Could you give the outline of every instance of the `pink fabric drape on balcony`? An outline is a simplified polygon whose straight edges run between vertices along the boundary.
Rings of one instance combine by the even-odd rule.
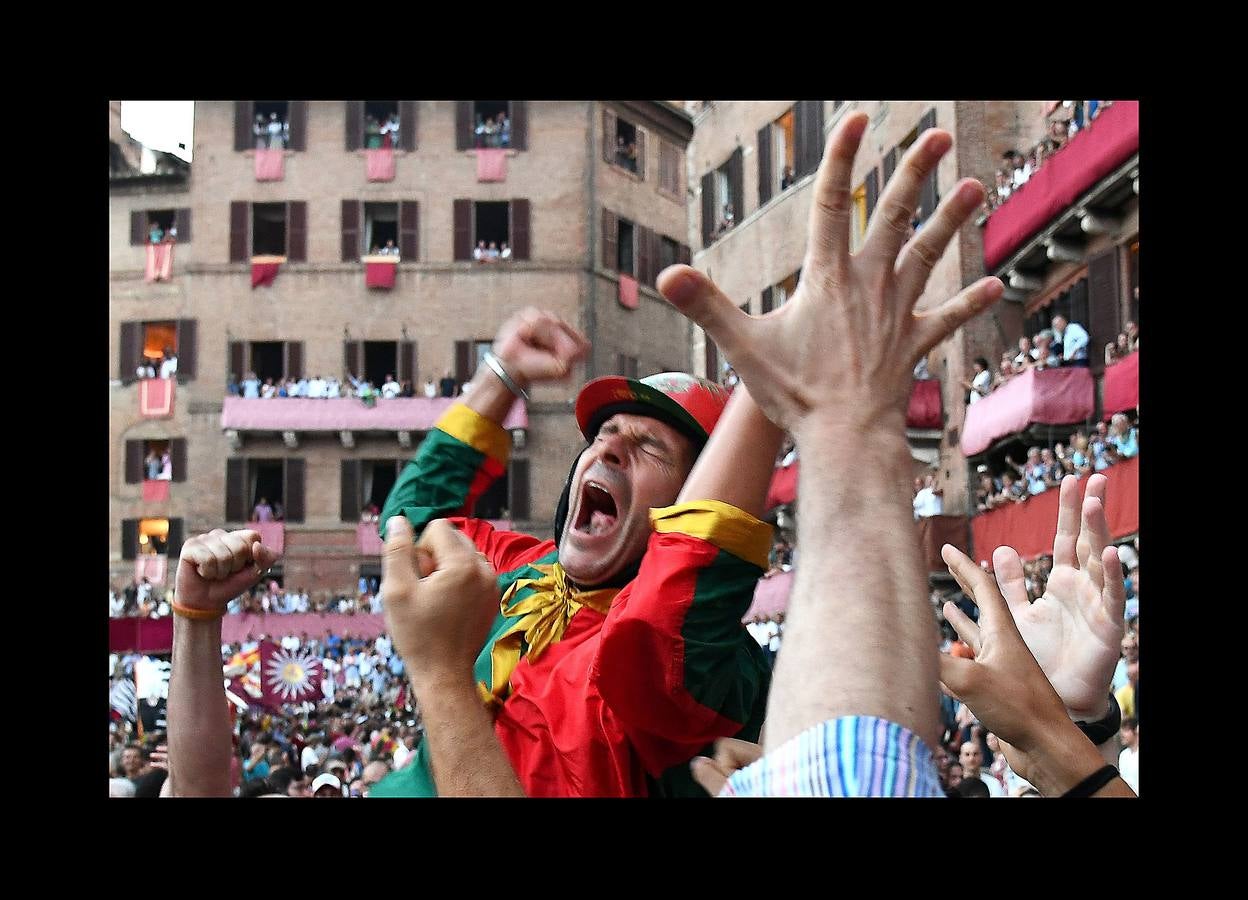
[[[252,267],[252,275],[251,282],[252,288],[271,285],[275,280],[279,272],[280,267],[280,263],[274,262],[253,262]]]
[[[373,407],[367,407],[357,398],[318,399],[302,398],[251,399],[227,396],[222,403],[221,428],[245,431],[370,431],[429,431],[448,408],[459,402],[457,398],[405,398],[379,399]],[[510,430],[527,428],[529,423],[524,402],[516,399],[504,422],[504,428]]]
[[[1103,416],[1107,421],[1115,413],[1137,408],[1139,404],[1139,351],[1132,353],[1114,365],[1107,367],[1104,372],[1103,395]]]
[[[144,479],[142,486],[142,500],[145,502],[163,502],[169,500],[171,482],[168,480],[156,480]]]
[[[477,182],[501,182],[506,180],[507,163],[506,149],[492,149],[476,149],[477,163]]]
[[[147,578],[153,585],[163,585],[168,573],[169,558],[165,555],[147,554],[139,554],[135,560],[135,582],[141,582],[143,578]]]
[[[338,635],[342,635],[349,630],[353,636],[371,639],[378,637],[386,628],[383,614],[359,613],[355,615],[335,614],[296,613],[292,614],[253,614],[227,615],[222,618],[222,639],[224,643],[242,642],[258,639],[261,634],[277,637],[292,635],[300,636],[306,631],[310,638],[323,639],[327,629]]]
[[[619,304],[624,307],[630,309],[637,309],[639,304],[638,295],[638,283],[636,279],[624,274],[620,274],[619,278],[618,299]]]
[[[394,180],[396,169],[395,157],[393,149],[365,149],[366,167],[366,180],[370,182],[388,182]]]
[[[257,181],[281,181],[284,177],[284,151],[280,149],[257,149],[255,153],[255,177]]]
[[[171,280],[171,271],[174,245],[171,241],[158,244],[147,243],[146,248],[145,273],[144,278],[145,282],[166,281]]]
[[[1094,385],[1088,368],[1073,367],[1039,371],[1032,369],[1014,377],[982,399],[967,408],[960,445],[965,456],[973,456],[986,450],[998,439],[1020,431],[1032,424],[1070,424],[1086,421],[1094,410]]]
[[[395,285],[397,269],[397,261],[391,262],[377,262],[369,261],[365,263],[366,279],[366,288],[393,289]]]
[[[140,381],[139,395],[140,409],[140,415],[144,418],[166,418],[172,416],[174,406],[175,378],[152,378]]]

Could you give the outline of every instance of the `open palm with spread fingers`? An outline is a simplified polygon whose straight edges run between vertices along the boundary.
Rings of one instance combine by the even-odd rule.
[[[938,128],[925,131],[905,155],[881,197],[859,253],[850,254],[849,241],[852,215],[851,176],[855,155],[868,122],[865,113],[846,114],[829,139],[815,181],[801,281],[792,301],[762,317],[748,316],[704,275],[687,266],[670,267],[660,276],[659,289],[684,315],[703,327],[740,374],[760,408],[778,426],[793,430],[815,411],[843,418],[850,424],[902,429],[915,363],[946,336],[1000,297],[1004,286],[995,278],[981,279],[931,311],[914,312],[932,270],[956,233],[982,203],[984,188],[972,178],[960,181],[916,234],[910,237],[910,227],[923,185],[952,144],[951,134]]]
[[[1107,478],[1100,474],[1090,476],[1082,506],[1079,501],[1078,479],[1072,475],[1063,479],[1060,490],[1058,526],[1054,545],[1053,564],[1044,595],[1033,603],[1028,601],[1022,562],[1012,547],[998,547],[993,555],[995,577],[1023,639],[1066,706],[1070,717],[1082,721],[1097,721],[1107,712],[1109,691],[1124,631],[1123,616],[1126,599],[1118,555],[1111,540],[1104,508]],[[976,626],[954,607],[952,615],[966,620],[953,623],[960,633]]]

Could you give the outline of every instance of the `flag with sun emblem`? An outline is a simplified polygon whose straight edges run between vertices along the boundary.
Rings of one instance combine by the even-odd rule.
[[[289,651],[277,644],[266,641],[261,646],[261,678],[264,703],[272,707],[279,707],[284,704],[299,704],[319,697],[321,692],[321,662],[307,647]]]

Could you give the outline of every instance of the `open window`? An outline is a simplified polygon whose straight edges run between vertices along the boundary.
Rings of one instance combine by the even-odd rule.
[[[176,377],[181,382],[193,379],[196,372],[196,342],[197,320],[158,320],[142,322],[123,322],[120,327],[119,378],[125,383],[148,377],[149,373],[154,377]],[[162,367],[162,360],[167,356],[172,358]]]
[[[621,118],[617,118],[615,136],[615,164],[627,169],[632,172],[637,173],[639,169],[638,164],[638,154],[637,129],[635,125]]]
[[[135,439],[125,441],[125,483],[130,484],[159,480],[182,482],[186,481],[187,469],[186,438],[169,439]]]
[[[361,460],[362,508],[373,506],[382,509],[397,480],[399,466],[403,463],[390,458],[381,460]]]
[[[677,264],[680,258],[679,245],[677,241],[661,235],[660,242],[659,273],[670,266]]]
[[[284,361],[284,342],[251,342],[250,347],[250,358],[251,364],[250,371],[254,372],[262,384],[271,379],[275,384],[286,376]]]
[[[306,461],[300,458],[257,458],[247,459],[238,457],[226,459],[226,521],[231,522],[255,521],[263,500],[268,507],[273,519],[291,522],[304,522],[304,496]]]
[[[633,223],[621,217],[618,221],[618,228],[617,271],[624,275],[635,276],[635,229]]]
[[[256,148],[284,149],[290,144],[290,101],[258,101],[254,101],[254,122],[253,131],[257,139]]]
[[[497,100],[474,100],[473,105],[474,139],[474,147],[480,148],[489,147],[500,147],[507,148],[511,146],[511,122],[512,118],[511,101]]]
[[[398,367],[398,344],[393,341],[363,341],[363,377],[378,388],[384,383],[386,374],[397,379],[400,375]]]
[[[796,144],[794,134],[795,114],[792,108],[772,123],[772,142],[773,183],[777,185],[779,191],[785,191],[796,179]]]
[[[147,440],[142,442],[143,457],[142,470],[144,480],[172,480],[173,467],[171,454],[168,456],[169,466],[164,466],[164,461],[171,450],[171,442],[167,440]]]
[[[398,100],[365,100],[364,105],[364,149],[398,148],[399,143],[399,122],[400,108]]]
[[[483,241],[486,250],[502,250],[504,244],[510,245],[510,224],[509,203],[505,201],[492,202],[482,201],[475,203],[475,220],[474,247],[480,248]]]
[[[138,554],[143,555],[163,555],[167,553],[170,524],[169,519],[139,519],[138,534]]]
[[[252,208],[252,230],[253,242],[252,251],[253,255],[270,255],[285,256],[287,252],[287,207],[285,203],[253,203]]]
[[[268,460],[258,459],[251,461],[249,474],[248,509],[248,519],[254,521],[260,513],[262,507],[266,505],[270,508],[273,518],[281,521],[284,517],[284,461],[280,459]]]
[[[163,360],[167,354],[176,357],[178,348],[178,330],[176,321],[143,322],[143,337],[142,356],[158,370]]]
[[[367,201],[364,205],[364,225],[365,231],[364,244],[370,254],[377,254],[384,251],[398,253],[399,243],[399,204],[395,202],[375,203]]]

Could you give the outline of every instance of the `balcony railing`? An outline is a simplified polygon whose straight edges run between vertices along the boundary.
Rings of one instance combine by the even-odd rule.
[[[1079,197],[1125,162],[1139,150],[1139,103],[1123,100],[1115,102],[1074,136],[1062,149],[1052,155],[1021,189],[1015,192],[988,218],[983,235],[985,267],[990,273],[1030,238],[1077,201]]]
[[[1104,375],[1102,408],[1103,418],[1108,420],[1115,413],[1138,408],[1139,404],[1139,352],[1135,351],[1116,363],[1105,368]]]
[[[989,449],[996,440],[1024,430],[1032,424],[1065,425],[1084,422],[1092,416],[1095,405],[1093,380],[1089,369],[1081,367],[1038,370],[1032,369],[1015,376],[967,409],[961,439],[961,448],[964,456],[971,457]]]
[[[311,399],[307,398],[278,398],[266,399],[225,397],[220,424],[223,429],[237,431],[294,432],[387,431],[417,432],[430,430],[445,411],[459,401],[455,398],[406,398],[378,399],[373,406],[367,406],[358,398]],[[516,400],[503,425],[506,430],[524,429],[528,427],[527,411],[523,401]]]

